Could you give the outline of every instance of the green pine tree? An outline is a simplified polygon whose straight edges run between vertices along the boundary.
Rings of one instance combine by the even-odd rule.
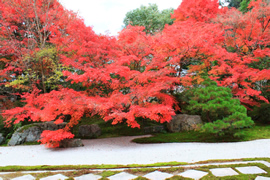
[[[201,127],[202,131],[208,132],[220,135],[228,134],[234,134],[236,129],[251,127],[254,123],[251,118],[247,116],[247,111],[245,107],[241,105],[239,99],[234,99],[230,89],[226,87],[219,87],[216,82],[212,81],[207,77],[204,82],[197,88],[193,88],[187,91],[190,91],[186,94],[188,97],[188,105],[186,106],[184,111],[190,114],[197,114],[202,116],[202,120],[206,123]]]

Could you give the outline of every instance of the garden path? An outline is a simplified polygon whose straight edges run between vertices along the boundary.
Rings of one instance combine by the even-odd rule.
[[[0,147],[0,166],[17,165],[31,166],[36,165],[78,165],[83,164],[87,165],[98,164],[120,164],[124,165],[129,164],[150,164],[160,162],[170,162],[172,161],[194,163],[195,162],[216,159],[236,159],[245,158],[270,157],[270,139],[264,139],[244,142],[222,143],[171,143],[149,144],[138,144],[131,142],[131,140],[142,136],[130,136],[128,137],[122,137],[101,139],[83,140],[84,147],[61,149],[50,149],[46,148],[42,145],[14,146],[12,147]]]

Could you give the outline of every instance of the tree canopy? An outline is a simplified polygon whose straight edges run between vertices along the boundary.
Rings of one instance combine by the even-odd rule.
[[[226,0],[225,3],[228,3],[228,7],[231,8],[236,8],[240,10],[242,12],[247,12],[248,10],[248,6],[250,2],[250,0]]]
[[[230,88],[235,103],[244,105],[248,108],[265,102],[269,103],[267,92],[269,88],[270,24],[270,3],[264,0],[251,1],[248,7],[250,11],[243,13],[234,8],[219,8],[218,0],[184,0],[171,17],[176,20],[172,25],[153,29],[141,26],[127,25],[119,34],[118,38],[102,35],[96,35],[91,28],[86,26],[81,18],[65,9],[55,0],[10,0],[1,2],[1,23],[1,49],[2,61],[6,63],[4,69],[0,71],[5,86],[12,86],[19,83],[13,83],[27,75],[35,80],[24,84],[28,86],[27,92],[21,94],[26,106],[6,110],[2,113],[7,124],[11,124],[27,121],[39,122],[52,121],[56,124],[66,121],[66,127],[56,131],[43,131],[41,142],[50,147],[57,147],[63,139],[75,137],[71,132],[72,127],[78,124],[83,116],[92,116],[97,114],[113,124],[124,123],[134,128],[139,128],[138,118],[148,119],[162,123],[170,121],[175,112],[181,110],[173,94],[180,87],[191,87],[203,83],[205,74],[219,86],[223,86],[226,91]],[[217,133],[221,132],[212,131],[215,126],[221,126],[234,120],[234,125],[220,130],[231,130],[250,126],[252,123],[249,118],[240,119],[246,115],[242,106],[238,114],[230,111],[228,118],[208,126],[207,130]],[[44,90],[44,84],[57,72],[61,73],[57,88],[48,91]],[[156,5],[151,5],[148,11],[154,14],[158,13]],[[153,25],[158,24],[160,19],[155,16],[152,20],[157,20]],[[80,85],[80,89],[73,88],[73,84]],[[61,62],[61,67],[55,66],[56,62]],[[62,85],[62,80],[70,85]],[[183,74],[184,67],[189,69]],[[71,117],[68,121],[65,116]]]
[[[155,4],[149,4],[148,6],[144,6],[142,5],[141,7],[128,12],[123,22],[125,29],[128,25],[137,26],[141,26],[145,27],[144,31],[148,34],[153,34],[156,32],[162,31],[165,25],[167,24],[171,25],[173,23],[173,19],[171,19],[171,14],[173,13],[173,9],[172,8],[168,9],[165,9],[161,11],[159,10],[157,5]]]

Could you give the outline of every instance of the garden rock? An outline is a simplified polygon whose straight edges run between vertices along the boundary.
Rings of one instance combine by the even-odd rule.
[[[50,130],[55,131],[53,130],[63,129],[66,125],[68,123],[63,122],[65,123],[55,124],[55,123],[51,121],[51,122],[38,123],[40,124],[39,126],[44,130]]]
[[[192,115],[182,114],[178,114],[174,116],[173,116],[171,121],[167,124],[167,127],[170,132],[177,132],[186,131],[195,130],[202,122],[201,117],[198,115]]]
[[[90,125],[83,125],[79,126],[78,135],[83,138],[95,138],[101,135],[101,128],[96,124],[92,124]]]
[[[53,123],[55,122],[45,122],[43,123],[34,123],[29,125],[23,126],[17,129],[13,134],[9,142],[8,141],[8,146],[13,146],[22,144],[26,142],[37,142],[40,138],[41,133],[45,130],[56,130],[64,128],[66,125],[66,123],[56,124]]]
[[[5,142],[5,138],[0,132],[0,145],[4,143]]]
[[[158,125],[154,126],[148,126],[143,128],[144,133],[159,133],[165,131],[165,129],[163,125]]]
[[[81,147],[84,146],[84,145],[81,140],[82,139],[65,139],[61,141],[59,145],[60,148],[77,147]]]

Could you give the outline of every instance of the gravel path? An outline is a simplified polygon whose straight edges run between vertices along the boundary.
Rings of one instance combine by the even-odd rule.
[[[130,142],[131,140],[142,136],[131,137],[123,137],[102,139],[84,140],[83,139],[84,147],[63,149],[48,149],[41,145],[4,147],[0,147],[0,166],[15,165],[57,165],[102,164],[146,164],[160,162],[169,162],[173,161],[184,162],[196,162],[204,160],[219,159],[234,159],[245,158],[266,157],[270,157],[270,139],[265,139],[245,142],[229,143],[171,143],[149,144],[138,144]]]

